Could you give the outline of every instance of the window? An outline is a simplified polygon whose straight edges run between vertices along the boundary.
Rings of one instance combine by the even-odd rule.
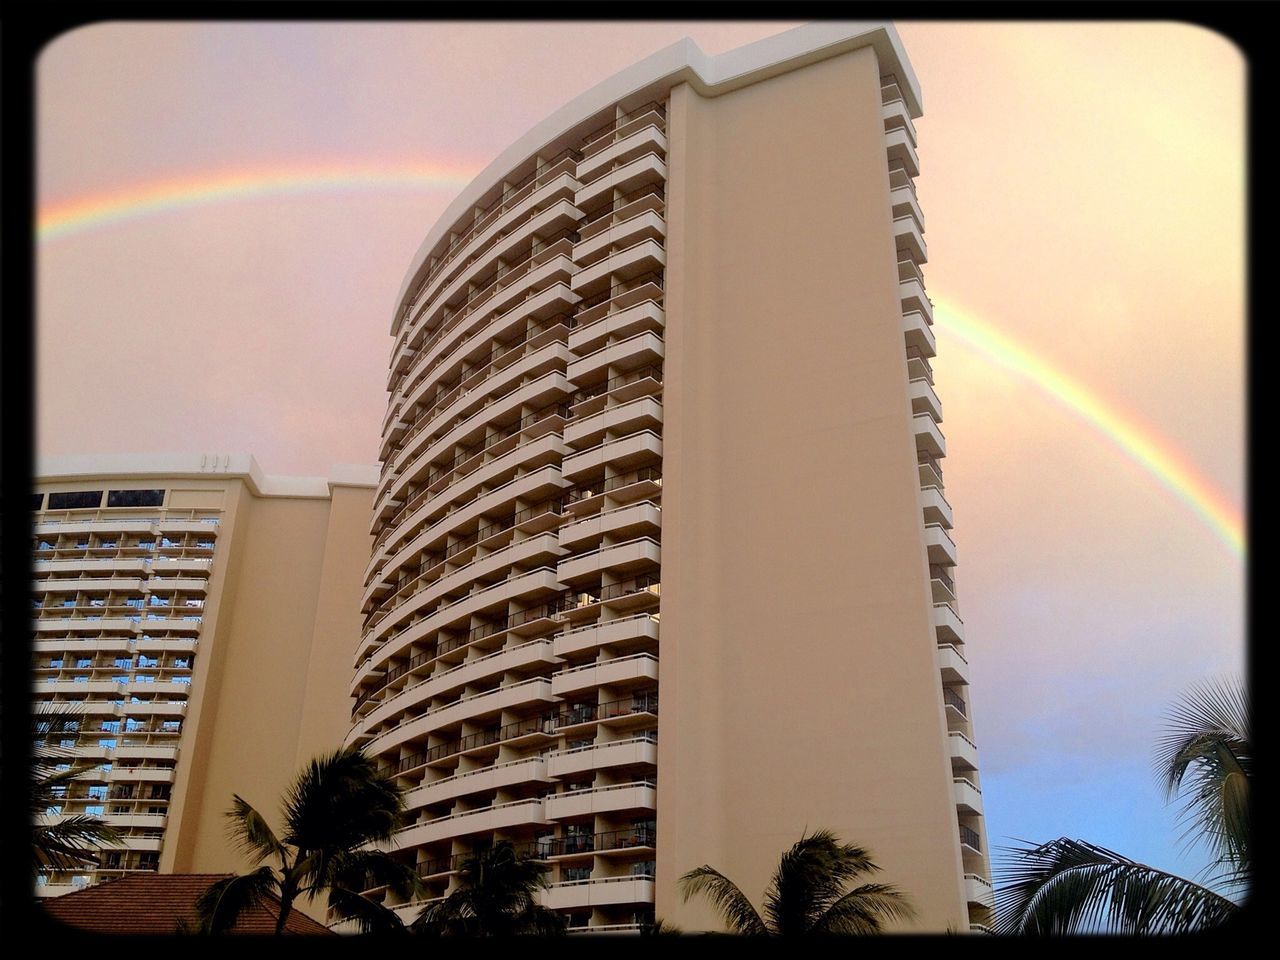
[[[107,787],[104,785],[89,786],[87,796],[92,799],[105,800],[107,797]]]
[[[63,665],[63,661],[60,659],[51,659],[49,662],[49,668],[61,668]]]
[[[162,730],[169,732],[176,732],[180,730],[181,726],[181,720],[166,720],[162,722]]]
[[[85,811],[85,815],[100,817],[104,815],[105,811],[105,806],[103,805],[96,804],[86,806]]]
[[[161,548],[178,548],[182,546],[181,541],[174,541],[167,537],[163,536],[161,538]]]
[[[150,606],[167,606],[171,603],[168,598],[163,597],[156,595],[152,595],[149,599]]]
[[[31,503],[30,509],[33,511],[38,511],[42,508],[43,498],[43,494],[32,494],[30,503]]]
[[[92,667],[92,658],[78,658],[76,665],[79,669],[80,668]]]
[[[185,605],[188,607],[193,607],[202,608],[204,601],[201,599],[192,599],[190,598],[185,600]]]
[[[56,816],[61,814],[62,810],[62,805],[51,805],[46,808],[45,813],[49,816]]]
[[[116,720],[109,720],[111,721],[104,720],[101,724],[101,730],[109,732],[119,732],[120,728],[120,721]]]
[[[102,490],[97,491],[85,491],[54,493],[48,495],[48,510],[95,508],[101,506]]]
[[[196,545],[198,548],[207,549],[214,549],[214,542],[211,540],[197,540]]]
[[[34,608],[38,609],[42,607],[42,600],[38,598],[33,598],[31,602],[33,607]]]
[[[138,666],[144,668],[151,668],[156,667],[160,664],[158,658],[150,658],[143,654],[139,654],[138,661]]]
[[[127,683],[130,678],[130,674],[120,674],[112,677],[112,682],[119,683]]]
[[[173,664],[175,668],[190,668],[190,657],[185,658],[176,658]]]
[[[117,658],[113,661],[116,668],[129,669],[132,665],[132,659],[127,657],[122,658]]]
[[[116,739],[112,738],[100,738],[97,746],[109,749],[114,749],[116,746]],[[74,745],[74,740],[71,745]]]
[[[124,601],[124,605],[132,608],[139,609],[143,608],[144,602],[142,598],[131,598]]]
[[[135,682],[147,683],[156,681],[154,675],[135,675]]]
[[[64,608],[69,607],[75,607],[75,602],[74,598],[67,598],[62,601],[62,605]]]
[[[107,505],[111,507],[140,507],[159,506],[163,505],[165,490],[148,489],[146,490],[117,490],[109,491]]]
[[[137,544],[138,548],[145,550],[153,550],[155,546],[155,540],[139,540]]]
[[[69,739],[62,739],[59,744],[60,748],[66,749],[75,748],[77,744],[77,740],[73,738]],[[103,745],[101,740],[99,745]]]
[[[567,882],[584,881],[590,879],[592,867],[567,867],[562,870],[563,881]]]
[[[90,678],[85,675],[80,676],[74,676],[74,682],[79,683],[88,683]]]
[[[105,598],[90,598],[89,603],[90,607],[103,607],[107,604]]]
[[[142,729],[144,725],[143,721],[133,718],[127,718],[125,721],[125,728],[126,732],[134,732]]]
[[[655,862],[650,860],[645,861],[641,861],[631,864],[630,872],[632,876],[655,876]]]
[[[54,549],[53,545],[48,541],[44,539],[40,539],[38,549],[43,551],[50,550]]]
[[[189,676],[184,676],[182,677],[176,677],[170,678],[170,682],[189,685],[192,678]]]
[[[113,539],[102,539],[100,542],[100,547],[106,549],[117,548],[117,541]]]

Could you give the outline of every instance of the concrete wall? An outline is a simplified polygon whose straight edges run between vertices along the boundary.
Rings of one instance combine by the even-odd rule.
[[[912,929],[968,928],[935,642],[899,309],[876,53],[865,48],[708,100],[684,84],[671,91],[665,389],[661,694],[658,808],[657,915],[688,930],[720,927],[705,906],[679,902],[677,878],[705,862],[734,879],[757,905],[780,855],[808,829],[827,828],[869,849],[884,870],[877,878],[908,891],[920,914]]]

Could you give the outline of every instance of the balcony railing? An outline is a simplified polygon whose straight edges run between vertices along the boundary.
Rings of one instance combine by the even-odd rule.
[[[601,833],[569,836],[557,838],[545,838],[535,842],[540,859],[589,852],[600,852],[639,847],[656,847],[656,829],[649,827],[642,827],[610,831]]]
[[[958,710],[961,715],[967,717],[967,710],[965,701],[950,687],[943,687],[944,702]]]
[[[654,195],[665,201],[665,184],[651,184],[639,190],[608,202],[586,213],[584,219],[579,225],[580,231],[599,220],[610,215],[628,205],[650,195]]]
[[[641,275],[635,278],[612,284],[607,288],[579,302],[577,308],[579,314],[604,304],[620,296],[625,293],[651,283],[662,289],[664,285],[664,271],[656,270]]]
[[[929,568],[931,579],[937,579],[943,583],[950,592],[955,593],[955,582],[944,565],[930,563]]]
[[[959,824],[959,831],[960,838],[963,843],[975,850],[981,850],[980,841],[978,833],[964,824]]]
[[[538,164],[532,172],[516,183],[510,185],[504,195],[476,213],[474,222],[450,242],[438,263],[428,271],[426,276],[409,299],[406,315],[411,317],[418,305],[418,301],[433,280],[454,261],[452,254],[485,229],[504,213],[516,206],[534,192],[550,178],[560,174],[557,168],[564,160],[571,160],[576,163],[581,159],[581,153],[573,148],[569,148]],[[482,250],[476,252],[477,257],[482,254]]]
[[[554,721],[556,728],[644,713],[658,715],[658,692],[654,690],[636,694],[631,697],[601,704],[576,704],[566,711],[559,714]]]
[[[609,379],[603,382],[581,390],[575,393],[571,401],[571,405],[576,405],[599,396],[609,393],[623,386],[648,378],[661,382],[663,377],[663,367],[659,365],[649,365]]]
[[[585,135],[579,144],[579,150],[583,157],[590,155],[600,142],[604,138],[612,134],[625,125],[650,113],[656,114],[663,122],[666,118],[665,102],[652,101],[614,119]]]
[[[394,766],[395,773],[402,774],[419,766],[470,750],[501,743],[505,741],[537,734],[552,736],[554,716],[549,714],[513,722],[443,743],[400,760]]]

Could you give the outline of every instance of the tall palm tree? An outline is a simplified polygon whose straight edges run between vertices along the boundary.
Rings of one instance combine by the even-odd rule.
[[[273,893],[281,901],[275,932],[280,935],[299,896],[312,900],[325,892],[339,916],[354,919],[362,931],[393,930],[402,925],[390,910],[361,895],[359,890],[384,885],[407,897],[421,886],[413,869],[370,845],[389,841],[405,806],[401,789],[390,779],[378,773],[372,759],[352,748],[313,759],[289,788],[283,800],[284,833],[279,838],[259,812],[237,794],[228,815],[232,837],[257,870],[214,883],[196,904],[205,932],[218,933],[232,928],[242,911]]]
[[[465,860],[460,866],[460,889],[427,907],[410,928],[415,932],[436,936],[445,935],[496,936],[521,934],[552,935],[563,933],[567,923],[565,917],[539,904],[537,893],[547,887],[546,867],[528,855],[518,856],[509,841],[502,841]]]
[[[885,921],[908,919],[916,914],[907,897],[890,884],[866,883],[847,891],[847,886],[863,875],[880,872],[868,851],[855,845],[841,843],[831,831],[821,830],[803,837],[784,854],[766,889],[763,917],[735,883],[707,864],[690,871],[679,879],[683,900],[704,894],[717,909],[732,932],[749,935],[774,936],[881,933]]]
[[[1023,843],[1008,849],[1008,864],[996,895],[996,932],[1054,934],[1105,932],[1133,934],[1175,934],[1209,930],[1237,917],[1240,909],[1237,903],[1217,890],[1149,866],[1086,842],[1063,837],[1040,845]],[[1249,788],[1252,766],[1249,697],[1239,681],[1215,681],[1195,685],[1173,709],[1157,751],[1157,767],[1169,798],[1190,787],[1182,815],[1188,827],[1183,839],[1206,843],[1216,855],[1216,879],[1225,890],[1247,890],[1251,879]]]
[[[84,717],[68,710],[41,706],[32,715],[32,730],[34,747],[32,756],[30,806],[33,826],[32,845],[34,871],[73,870],[97,864],[97,850],[104,846],[119,846],[123,843],[118,832],[101,818],[85,815],[66,816],[55,820],[47,811],[60,805],[65,788],[95,766],[76,761],[74,751],[53,745],[51,741],[78,731]]]

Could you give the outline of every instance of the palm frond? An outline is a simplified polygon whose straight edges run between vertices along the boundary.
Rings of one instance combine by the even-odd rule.
[[[916,911],[905,894],[892,885],[884,884],[864,884],[847,893],[829,906],[825,913],[818,917],[809,932],[817,934],[855,934],[870,935],[882,933],[885,920],[910,920],[916,915]]]
[[[351,889],[337,886],[329,888],[329,905],[340,919],[354,921],[361,934],[394,934],[403,935],[409,932],[407,927],[395,911]]]
[[[284,801],[285,841],[303,850],[346,849],[388,840],[399,823],[404,804],[402,792],[391,779],[380,774],[373,760],[353,747],[313,759],[289,788]]]
[[[765,893],[764,918],[778,934],[807,933],[822,915],[843,896],[848,883],[859,875],[879,871],[866,850],[851,844],[842,844],[830,830],[820,830],[810,835],[805,835],[783,855]]]
[[[1252,760],[1250,713],[1247,692],[1237,680],[1218,680],[1206,681],[1191,688],[1167,717],[1168,732],[1159,742],[1155,761],[1168,798],[1172,798],[1187,786],[1181,814],[1185,826],[1184,841],[1205,841],[1222,862],[1234,863],[1242,873],[1251,869],[1249,795]]]
[[[198,898],[195,905],[197,913],[201,919],[200,932],[215,934],[226,932],[234,926],[243,912],[261,903],[278,888],[278,878],[270,867],[262,866],[252,873],[230,877],[214,883]]]
[[[733,882],[709,865],[704,865],[684,874],[679,881],[682,898],[686,902],[694,896],[706,896],[733,932],[749,935],[765,935],[769,932],[759,914],[746,896]]]
[[[233,805],[226,815],[230,821],[229,831],[233,841],[248,858],[252,865],[258,865],[268,858],[273,856],[279,858],[284,867],[285,849],[263,816],[239,795],[233,795]]]
[[[1239,907],[1212,890],[1085,842],[1062,838],[1045,844],[1008,848],[1007,865],[1002,871],[996,894],[997,933],[1069,934],[1106,932],[1122,934],[1178,934],[1212,929],[1234,916]]]
[[[39,816],[33,827],[33,854],[37,869],[56,870],[73,870],[98,862],[97,849],[103,846],[123,846],[119,832],[99,818],[85,815],[73,815],[52,823]]]
[[[412,866],[399,861],[384,851],[367,849],[352,851],[340,851],[327,862],[328,874],[322,881],[325,885],[331,885],[357,891],[361,891],[377,887],[388,887],[398,896],[406,899],[423,891],[422,881]]]

